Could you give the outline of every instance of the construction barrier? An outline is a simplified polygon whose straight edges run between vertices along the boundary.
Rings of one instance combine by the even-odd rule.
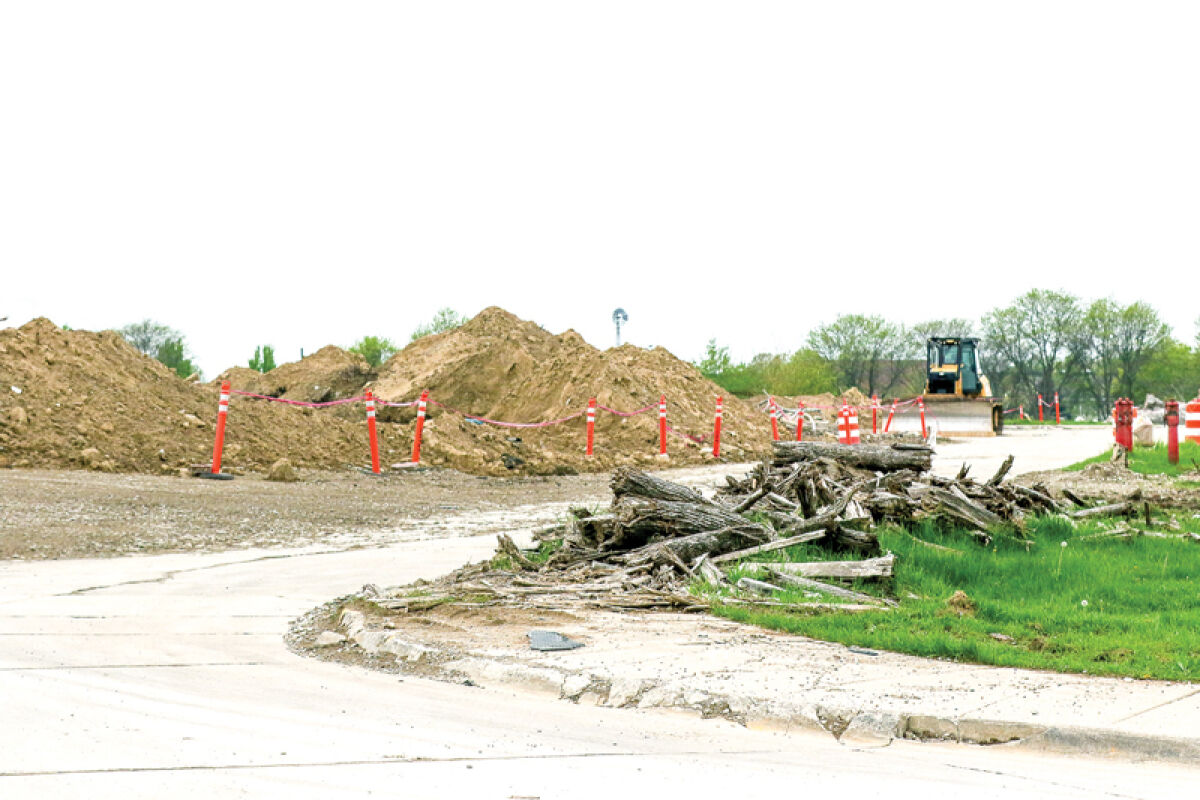
[[[1054,398],[1055,420],[1056,425],[1062,424],[1061,423],[1060,405],[1059,398],[1059,393],[1056,391],[1054,394]]]
[[[399,408],[417,407],[411,463],[420,463],[424,428],[430,404],[473,423],[513,428],[544,428],[586,417],[586,455],[594,456],[596,414],[600,411],[627,418],[658,409],[658,455],[667,456],[667,434],[675,434],[701,446],[707,443],[705,438],[674,429],[667,422],[666,395],[660,395],[659,402],[628,412],[599,405],[595,397],[589,398],[587,408],[554,420],[527,423],[491,419],[463,412],[430,398],[428,390],[423,390],[418,400],[403,402],[382,400],[369,391],[359,396],[324,402],[307,402],[231,389],[228,381],[221,386],[211,474],[219,474],[230,400],[233,395],[305,408],[319,409],[360,402],[366,403],[371,470],[375,475],[382,472],[376,414],[378,407]],[[782,412],[775,397],[766,398],[766,410],[771,423],[772,440],[779,441],[779,418],[790,413],[796,413],[796,441],[803,441],[805,411],[830,410],[837,412],[838,440],[849,444],[862,442],[857,405],[852,407],[844,397],[841,406],[808,406],[800,399],[795,412]],[[882,431],[890,433],[896,415],[913,406],[919,411],[921,436],[929,439],[924,397],[901,401],[894,397]],[[1200,398],[1187,406],[1185,429],[1192,440],[1200,441]],[[713,457],[719,458],[723,420],[723,396],[716,399],[711,450]],[[872,433],[878,433],[881,404],[878,395],[871,395]],[[1017,411],[1024,417],[1023,406],[1018,406]]]
[[[587,410],[587,418],[586,422],[587,426],[586,441],[586,455],[590,457],[593,456],[594,435],[596,410],[596,400],[594,397],[589,399]]]
[[[365,394],[365,400],[367,415],[368,430],[370,454],[371,458],[371,469],[374,474],[381,474],[376,423],[376,412],[375,401],[371,392],[367,391]]]
[[[667,418],[666,399],[665,395],[661,395],[659,405],[659,441],[660,445],[659,456],[667,456]]]
[[[415,427],[413,449],[411,463],[420,463],[421,448],[424,425],[427,413],[428,398],[429,394],[428,390],[423,390],[418,403],[417,417]]]
[[[1200,397],[1187,403],[1185,407],[1184,424],[1184,440],[1200,444]]]
[[[718,396],[716,402],[716,407],[714,425],[714,431],[712,455],[716,459],[720,454],[720,440],[723,412],[723,398]]]
[[[844,402],[838,419],[838,441],[843,444],[851,445],[860,443],[858,415],[856,409],[851,409],[848,403]]]
[[[217,423],[211,469],[211,474],[216,475],[221,474],[221,464],[227,417],[231,395],[230,382],[225,380],[221,385],[219,398]]]

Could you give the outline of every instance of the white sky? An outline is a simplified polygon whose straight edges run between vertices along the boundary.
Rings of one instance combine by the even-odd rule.
[[[280,361],[370,333],[401,340],[443,305],[469,315],[496,303],[557,333],[573,326],[595,345],[611,345],[613,307],[628,309],[627,340],[695,359],[713,335],[738,357],[800,347],[809,328],[845,312],[882,314],[901,321],[982,313],[1036,286],[1152,303],[1186,342],[1194,336],[1200,270],[1200,4],[1140,2],[592,2],[109,2],[9,2],[0,6],[0,311],[14,325],[39,315],[81,328],[117,327],[149,316],[181,330],[208,376],[249,357],[256,343],[274,343]]]

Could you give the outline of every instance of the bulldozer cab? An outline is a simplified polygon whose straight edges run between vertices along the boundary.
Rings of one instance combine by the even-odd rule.
[[[976,355],[977,338],[957,338],[935,337],[927,340],[927,377],[926,394],[934,395],[939,394],[973,397],[981,394],[982,386]]]

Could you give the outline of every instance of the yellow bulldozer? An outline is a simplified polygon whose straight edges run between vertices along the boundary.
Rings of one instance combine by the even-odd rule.
[[[927,340],[926,381],[924,396],[927,416],[933,419],[939,432],[945,434],[988,436],[1003,433],[1003,405],[993,395],[989,380],[980,369],[977,357],[978,339],[967,337],[932,337]]]

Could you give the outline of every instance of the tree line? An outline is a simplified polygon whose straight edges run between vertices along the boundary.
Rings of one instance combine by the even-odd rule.
[[[121,327],[118,332],[126,341],[141,352],[158,360],[181,377],[187,379],[202,380],[202,372],[194,363],[194,358],[187,346],[184,334],[155,320],[147,319]],[[373,368],[379,366],[398,351],[399,347],[389,338],[376,336],[364,336],[346,349],[361,355]],[[432,334],[455,329],[466,323],[469,319],[448,308],[438,310],[431,320],[418,326],[410,335],[410,342]],[[249,367],[262,374],[276,368],[275,352],[272,344],[257,345],[247,363]]]
[[[926,339],[933,336],[977,336],[980,367],[990,379],[994,395],[1027,404],[1040,393],[1049,401],[1057,390],[1068,414],[1105,417],[1118,396],[1140,399],[1150,392],[1161,397],[1193,398],[1200,389],[1200,334],[1190,344],[1177,340],[1154,308],[1141,300],[1125,305],[1109,298],[1087,302],[1067,292],[1032,289],[1009,305],[990,311],[977,321],[963,318],[937,319],[908,326],[877,316],[846,314],[811,330],[803,348],[791,353],[757,355],[748,362],[735,363],[727,350],[712,339],[697,366],[705,375],[730,392],[742,396],[760,394],[789,395],[844,391],[852,387],[881,397],[914,396],[924,390]]]

